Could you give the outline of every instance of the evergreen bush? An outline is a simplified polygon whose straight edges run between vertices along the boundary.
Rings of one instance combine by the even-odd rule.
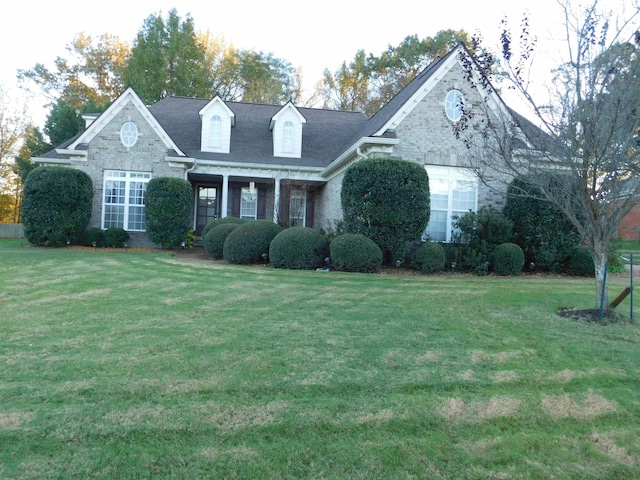
[[[525,259],[524,254],[520,246],[514,243],[504,243],[495,247],[493,251],[493,270],[497,275],[510,276],[519,275],[524,265]]]
[[[25,180],[23,192],[22,215],[25,238],[31,243],[36,245],[63,246],[68,242],[77,243],[87,228],[91,216],[93,193],[92,179],[84,172],[73,168],[54,166],[43,166],[34,169],[30,172]]]
[[[445,265],[445,249],[440,243],[434,242],[424,242],[415,252],[412,261],[412,267],[424,274],[431,274],[443,270]]]
[[[190,218],[192,210],[193,192],[191,184],[182,178],[166,177],[157,177],[150,180],[147,186],[145,196],[146,229],[149,239],[167,249],[178,248],[186,238],[190,225]]]
[[[284,230],[277,235],[270,244],[269,255],[270,262],[272,266],[277,268],[298,269],[315,269],[324,265],[324,259],[329,256],[329,242],[327,238],[319,232],[310,228],[294,226]]]
[[[223,247],[223,255],[224,259],[231,263],[240,264],[248,264],[262,262],[263,260],[262,253],[268,254],[270,244],[276,235],[282,231],[282,227],[270,220],[254,220],[241,224],[227,235]]]
[[[128,232],[121,228],[116,227],[112,227],[107,229],[104,233],[104,244],[106,247],[117,248],[123,248],[125,243],[129,240],[130,237]]]
[[[203,238],[203,247],[209,255],[215,259],[223,259],[223,251],[224,243],[228,235],[241,224],[238,223],[226,222],[228,223],[220,223],[209,229],[207,233]]]
[[[381,249],[369,238],[359,234],[344,234],[336,237],[330,244],[330,256],[332,265],[335,270],[347,272],[376,273],[381,271],[383,256]]]
[[[97,227],[92,227],[84,232],[81,239],[81,244],[85,246],[92,247],[102,247],[104,244],[104,231]]]
[[[569,257],[566,266],[566,271],[571,275],[589,277],[593,277],[595,274],[595,269],[593,261],[593,258],[589,249],[586,245],[578,245],[573,251]]]
[[[222,224],[231,223],[239,224],[247,222],[246,220],[235,217],[228,216],[223,218],[217,218],[210,221],[207,224],[204,228],[201,234],[201,238],[204,239],[210,230],[215,227]]]

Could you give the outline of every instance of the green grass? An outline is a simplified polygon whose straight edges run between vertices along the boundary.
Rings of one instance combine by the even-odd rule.
[[[164,253],[23,248],[16,241],[0,241],[0,478],[22,479],[43,478],[269,478],[586,479],[640,478],[640,328],[634,323],[601,326],[567,320],[554,314],[559,307],[593,307],[595,283],[588,279],[539,277],[403,276],[305,272],[181,260]],[[612,297],[628,283],[626,276],[611,276]],[[617,309],[628,314],[627,299]]]

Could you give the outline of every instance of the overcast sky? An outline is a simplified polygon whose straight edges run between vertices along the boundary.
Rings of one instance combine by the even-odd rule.
[[[324,0],[320,2],[298,2],[279,0],[262,1],[252,0],[237,1],[169,0],[110,0],[103,2],[68,0],[30,2],[17,0],[0,5],[0,84],[9,87],[14,84],[17,69],[28,69],[40,62],[50,67],[56,56],[66,56],[65,46],[80,32],[96,36],[108,33],[131,43],[147,17],[155,13],[165,14],[175,6],[181,19],[190,13],[198,30],[207,30],[214,35],[220,35],[238,48],[259,50],[290,62],[294,67],[302,69],[305,84],[311,85],[320,79],[325,67],[333,71],[344,61],[351,60],[359,48],[378,55],[390,45],[397,46],[407,35],[432,36],[442,29],[464,29],[471,34],[480,31],[488,43],[496,43],[501,19],[507,16],[515,30],[525,11],[529,12],[532,28],[545,46],[546,55],[556,55],[557,49],[549,41],[553,32],[557,32],[562,20],[556,0],[493,0],[489,2],[474,0],[433,1],[429,0]],[[618,5],[634,0],[603,0]]]

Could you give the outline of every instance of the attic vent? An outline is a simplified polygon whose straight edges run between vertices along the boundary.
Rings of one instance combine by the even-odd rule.
[[[122,125],[120,133],[121,141],[124,146],[128,148],[132,147],[137,142],[138,136],[138,129],[134,122],[128,121]]]

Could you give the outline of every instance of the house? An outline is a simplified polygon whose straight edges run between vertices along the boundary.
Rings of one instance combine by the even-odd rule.
[[[210,219],[232,215],[248,219],[271,219],[285,226],[296,225],[332,228],[342,218],[340,191],[345,170],[355,161],[376,156],[398,157],[424,165],[430,177],[431,219],[426,231],[433,240],[450,240],[452,216],[486,205],[500,206],[504,197],[480,184],[464,164],[467,148],[452,135],[452,124],[460,119],[462,103],[468,109],[484,101],[466,79],[460,57],[465,47],[458,47],[432,63],[370,119],[361,113],[297,107],[291,103],[274,105],[228,102],[219,98],[209,99],[168,97],[150,106],[144,105],[133,89],[128,87],[102,115],[87,117],[87,128],[75,138],[35,160],[39,163],[63,165],[83,170],[92,178],[94,185],[93,211],[90,227],[122,227],[131,234],[131,244],[146,245],[144,195],[147,182],[155,176],[185,177],[192,185],[194,198],[193,227],[198,234]],[[492,102],[502,105],[498,95]]]

